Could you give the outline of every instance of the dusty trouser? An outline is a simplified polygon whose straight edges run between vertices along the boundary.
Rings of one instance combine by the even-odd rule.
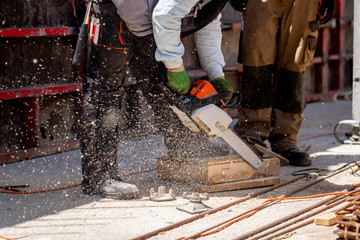
[[[265,139],[269,141],[273,151],[280,153],[292,148],[297,148],[297,135],[300,129],[303,118],[304,103],[303,74],[307,66],[311,64],[316,46],[319,25],[316,21],[317,0],[270,0],[266,1],[254,0],[249,0],[244,15],[244,29],[242,39],[242,59],[244,67],[243,77],[241,85],[242,100],[239,112],[239,121],[235,127],[236,132],[251,143],[264,144]]]

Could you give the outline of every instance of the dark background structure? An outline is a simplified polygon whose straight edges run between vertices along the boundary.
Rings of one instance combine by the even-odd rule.
[[[26,1],[14,0],[3,0],[0,14],[0,163],[4,164],[76,149],[79,147],[77,132],[79,121],[80,100],[82,83],[81,68],[75,67],[71,64],[78,32],[78,27],[70,1],[66,0],[30,0]],[[306,102],[351,97],[352,81],[353,17],[354,1],[344,0],[336,0],[336,14],[334,19],[321,28],[314,63],[306,72]],[[226,77],[238,91],[242,76],[242,65],[236,62],[238,49],[238,44],[241,28],[241,15],[228,4],[223,11],[222,23],[223,35],[222,49],[225,56],[225,67]],[[186,51],[184,58],[185,66],[193,80],[205,75],[200,69],[193,38],[190,36],[184,40]]]

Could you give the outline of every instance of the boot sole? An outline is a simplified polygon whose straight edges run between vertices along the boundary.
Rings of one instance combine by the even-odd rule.
[[[122,200],[138,198],[140,197],[139,192],[130,192],[128,193],[121,193],[123,194],[115,193],[100,193],[99,195],[104,198],[106,198],[118,200]]]

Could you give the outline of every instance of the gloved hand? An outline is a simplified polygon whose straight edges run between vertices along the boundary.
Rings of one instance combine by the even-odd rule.
[[[167,81],[166,85],[172,89],[180,94],[184,94],[188,92],[189,90],[190,80],[188,75],[183,65],[180,66],[174,69],[167,69]]]
[[[223,99],[226,103],[227,102],[232,98],[233,92],[233,88],[227,80],[223,77],[220,77],[215,79],[211,81],[210,81],[213,86],[215,89],[215,90],[219,92],[226,91],[230,92],[231,94],[227,97]]]
[[[233,8],[238,11],[243,12],[245,11],[248,0],[230,0],[230,3]]]

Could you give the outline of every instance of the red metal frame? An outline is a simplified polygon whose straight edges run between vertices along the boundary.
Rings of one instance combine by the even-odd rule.
[[[26,98],[25,101],[24,113],[25,131],[25,148],[33,148],[38,146],[38,122],[40,111],[39,100],[36,96],[35,98]]]
[[[9,153],[1,154],[0,155],[0,164],[3,164],[15,162],[43,156],[64,152],[78,149],[80,147],[80,143],[79,140],[72,140],[62,144],[58,144],[41,147],[27,148],[29,149]]]
[[[24,108],[24,124],[25,134],[24,143],[25,149],[9,153],[0,153],[0,164],[8,163],[39,157],[72,150],[79,148],[79,140],[73,140],[68,142],[46,146],[39,147],[38,140],[39,128],[38,121],[40,113],[39,97],[45,95],[49,95],[76,92],[80,93],[82,88],[82,83],[76,83],[74,84],[70,84],[35,88],[29,89],[19,89],[0,92],[0,100],[6,100],[23,98],[25,103]],[[81,103],[80,99],[77,103],[79,109],[81,104]]]
[[[74,35],[78,34],[78,27],[63,27],[61,28],[33,28],[13,29],[0,29],[0,37],[20,37],[39,36],[61,36]]]
[[[73,83],[75,84],[70,84],[53,86],[43,87],[18,89],[12,90],[0,91],[0,99],[2,100],[6,100],[20,98],[34,97],[35,96],[43,95],[58,94],[63,93],[76,92],[74,91],[80,92],[82,88],[82,84],[80,83]]]

